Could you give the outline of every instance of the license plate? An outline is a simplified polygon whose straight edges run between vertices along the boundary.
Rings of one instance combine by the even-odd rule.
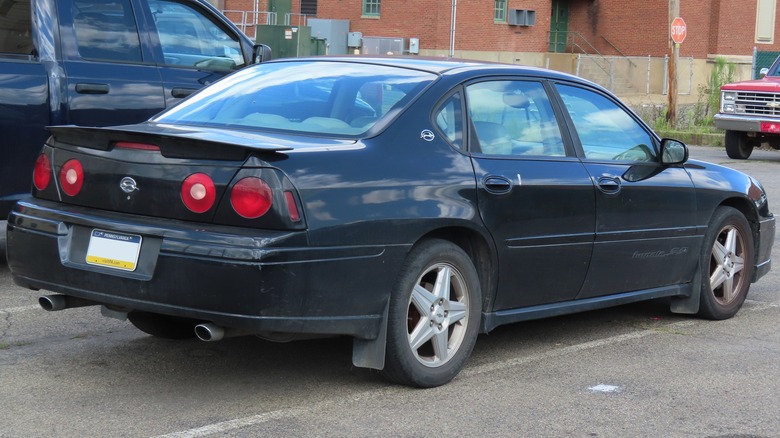
[[[133,271],[136,269],[140,251],[142,238],[140,235],[133,235],[96,229],[91,232],[89,245],[87,250],[86,261],[88,264],[101,266],[128,271]]]

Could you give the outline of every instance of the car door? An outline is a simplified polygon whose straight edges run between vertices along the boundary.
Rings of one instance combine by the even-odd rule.
[[[496,79],[469,84],[465,88],[469,132],[468,141],[477,181],[479,213],[493,238],[498,252],[498,289],[494,306],[497,311],[573,299],[581,288],[587,272],[594,238],[595,222],[594,188],[587,171],[567,147],[543,81]]]
[[[42,128],[50,123],[48,75],[39,50],[34,47],[32,20],[31,2],[27,0],[12,2],[5,6],[4,16],[0,21],[0,74],[0,138],[4,138],[0,145],[0,220],[5,220],[13,204],[20,198],[30,193],[30,175],[37,156],[48,135]],[[39,40],[52,44],[53,36],[49,34],[40,36]]]
[[[574,129],[573,137],[582,161],[596,188],[596,238],[589,272],[578,298],[584,298],[642,290],[684,282],[691,278],[698,256],[692,253],[698,246],[698,237],[695,222],[696,200],[693,183],[683,166],[664,166],[660,164],[657,138],[635,116],[610,96],[597,90],[576,85],[557,83],[556,87]]]
[[[148,0],[149,20],[149,31],[155,44],[155,54],[163,84],[166,105],[170,107],[201,88],[244,66],[245,58],[239,37],[235,32],[216,19],[211,13],[194,2],[187,2],[172,0]]]
[[[64,60],[63,64],[66,75],[67,116],[65,122],[82,125],[100,126],[141,122],[163,109],[165,105],[161,80],[151,52],[147,34],[139,31],[137,20],[139,5],[133,0],[74,0],[58,3]]]

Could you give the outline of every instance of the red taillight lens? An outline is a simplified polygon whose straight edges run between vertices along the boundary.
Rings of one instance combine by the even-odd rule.
[[[114,144],[115,148],[136,150],[151,151],[160,151],[159,146],[150,144],[131,142],[117,142]]]
[[[51,166],[50,161],[45,154],[40,154],[35,163],[33,176],[33,180],[35,188],[40,191],[45,190],[49,185],[51,178]]]
[[[59,178],[62,189],[68,196],[74,196],[78,194],[83,186],[84,178],[84,174],[82,166],[80,162],[74,159],[73,159],[66,162],[61,168]]]
[[[237,182],[230,193],[231,203],[235,212],[244,218],[251,219],[257,218],[265,214],[271,208],[273,201],[273,194],[271,189],[266,182],[261,179],[253,177],[247,177]]]
[[[201,173],[189,175],[184,181],[181,188],[181,196],[182,200],[188,209],[196,213],[203,213],[209,210],[214,204],[216,197],[216,190],[213,181],[208,175]]]
[[[300,222],[300,214],[297,207],[293,193],[290,191],[285,191],[284,194],[287,205],[289,219],[293,222]]]

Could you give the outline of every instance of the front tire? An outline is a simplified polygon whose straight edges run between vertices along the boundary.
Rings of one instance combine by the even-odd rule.
[[[738,312],[745,300],[749,289],[754,267],[753,239],[750,226],[743,214],[732,207],[721,207],[716,210],[706,233],[701,258],[701,266],[707,269],[702,272],[707,278],[702,278],[701,295],[699,316],[710,319],[719,320],[731,318]]]
[[[471,353],[478,334],[481,312],[481,290],[477,272],[469,256],[459,247],[450,242],[441,240],[430,240],[413,249],[404,264],[400,278],[390,300],[385,367],[381,373],[388,379],[401,384],[419,387],[435,387],[447,383],[459,373]]]
[[[745,132],[731,131],[730,130],[725,132],[725,148],[728,156],[733,159],[747,159],[751,154],[754,147],[754,144]]]

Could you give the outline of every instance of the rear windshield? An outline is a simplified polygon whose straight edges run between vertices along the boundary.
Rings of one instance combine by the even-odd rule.
[[[263,64],[242,70],[211,86],[179,105],[152,120],[161,123],[171,123],[234,127],[267,130],[276,130],[344,136],[356,136],[366,132],[380,120],[391,118],[437,77],[433,74],[401,68],[364,64],[327,61],[329,62],[288,62]]]

